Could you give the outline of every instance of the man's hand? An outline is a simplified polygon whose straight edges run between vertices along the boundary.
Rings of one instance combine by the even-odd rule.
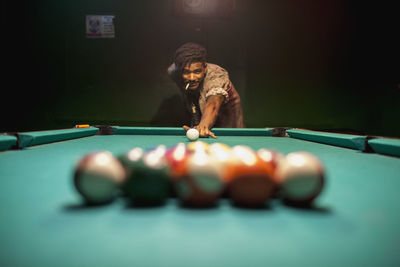
[[[212,128],[217,118],[219,111],[220,108],[224,100],[224,96],[220,94],[216,95],[215,95],[208,97],[205,110],[203,114],[200,122],[199,125],[195,126],[194,128],[199,131],[199,136],[202,137],[208,137],[217,138],[214,134],[214,133],[210,131],[210,128]],[[183,127],[186,131],[190,129],[191,128],[185,125]]]
[[[198,126],[193,127],[199,131],[199,136],[202,137],[208,137],[217,138],[214,134],[214,133],[210,131],[210,128],[212,128],[217,118],[219,111],[220,108],[224,100],[224,96],[219,94],[208,97],[206,104],[206,107],[201,119],[201,120]],[[190,129],[187,125],[183,126],[183,127],[186,131]]]
[[[202,137],[211,137],[215,139],[217,138],[214,134],[214,133],[210,131],[211,130],[206,127],[202,127],[198,125],[194,127],[195,129],[199,131],[199,136]],[[191,128],[185,125],[182,127],[187,131]]]

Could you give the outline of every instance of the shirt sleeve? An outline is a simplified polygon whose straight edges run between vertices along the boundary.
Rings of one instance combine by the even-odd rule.
[[[224,98],[224,103],[227,103],[229,100],[228,88],[230,83],[229,76],[228,72],[224,69],[218,66],[212,64],[208,64],[208,68],[206,77],[204,82],[205,96],[206,99],[211,96],[220,94],[225,97]]]

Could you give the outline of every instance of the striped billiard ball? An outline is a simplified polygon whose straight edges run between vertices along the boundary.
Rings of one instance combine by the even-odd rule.
[[[79,161],[74,174],[74,184],[76,189],[86,202],[88,204],[92,205],[109,203],[115,199],[120,194],[120,187],[126,179],[126,173],[123,166],[111,152],[107,151],[96,151],[86,155]]]
[[[180,174],[174,178],[175,191],[181,202],[184,206],[201,207],[208,207],[216,205],[224,189],[224,184],[222,178],[222,169],[220,164],[207,152],[206,148],[200,146],[192,152],[183,163]]]
[[[284,163],[280,164],[276,172],[279,182],[281,185],[281,196],[286,203],[298,205],[310,205],[318,196],[322,191],[325,181],[325,177],[324,166],[318,157],[308,152],[292,152],[287,155]]]

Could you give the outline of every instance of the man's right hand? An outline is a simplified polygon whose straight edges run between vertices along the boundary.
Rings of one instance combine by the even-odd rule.
[[[202,137],[211,137],[215,139],[217,138],[214,134],[214,133],[210,131],[211,130],[206,127],[202,127],[198,125],[193,128],[199,131],[199,136]],[[183,129],[185,129],[187,131],[191,128],[189,127],[185,125],[184,124]]]

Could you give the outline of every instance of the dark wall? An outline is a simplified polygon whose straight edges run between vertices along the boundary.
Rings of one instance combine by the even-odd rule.
[[[316,129],[352,129],[368,134],[400,136],[400,127],[398,123],[400,98],[398,64],[398,42],[396,38],[398,26],[392,7],[381,4],[350,4],[346,1],[259,1],[237,0],[234,12],[229,16],[193,17],[176,14],[173,1],[84,0],[80,1],[44,1],[7,2],[3,4],[3,25],[7,25],[5,62],[7,66],[2,92],[9,92],[3,98],[1,131],[19,131],[64,128],[80,123],[124,125],[180,126],[187,120],[177,88],[165,72],[171,62],[174,50],[183,43],[189,41],[199,42],[208,49],[210,61],[226,68],[242,98],[247,127],[289,126]],[[85,15],[115,15],[116,38],[111,39],[90,39],[85,37]]]

